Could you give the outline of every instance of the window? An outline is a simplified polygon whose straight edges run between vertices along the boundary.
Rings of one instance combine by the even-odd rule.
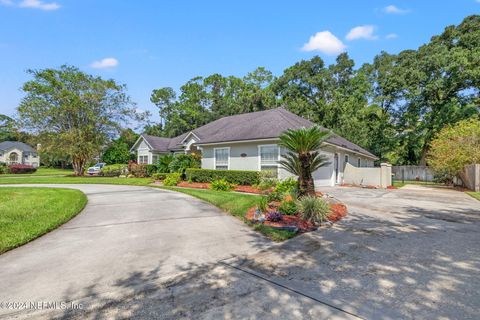
[[[148,164],[148,155],[140,155],[139,158],[139,163],[142,164]]]
[[[226,147],[227,148],[214,148],[214,156],[215,170],[228,170],[229,168],[229,160],[230,148]]]
[[[277,145],[259,145],[260,168],[261,171],[268,171],[272,172],[272,176],[278,177],[278,167],[279,153],[279,149]]]
[[[359,157],[357,161],[357,166],[360,167],[361,167],[361,160]]]
[[[349,163],[349,155],[346,154],[344,158],[344,164],[347,165],[345,164]]]
[[[158,160],[158,155],[153,155],[152,158],[152,164],[157,164]]]

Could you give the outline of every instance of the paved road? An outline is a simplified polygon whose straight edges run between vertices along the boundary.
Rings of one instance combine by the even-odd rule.
[[[72,301],[83,306],[82,310],[61,310],[37,312],[32,316],[49,318],[56,317],[87,319],[119,318],[218,319],[352,319],[356,318],[377,319],[477,319],[480,308],[480,203],[462,193],[448,190],[411,186],[396,190],[369,190],[354,188],[324,188],[327,192],[344,201],[349,207],[349,217],[331,228],[303,235],[277,246],[254,234],[240,222],[208,205],[184,195],[149,188],[118,186],[77,186],[89,195],[90,202],[83,213],[59,229],[23,247],[0,256],[0,300],[24,299]],[[14,314],[21,318],[32,314],[21,312]]]

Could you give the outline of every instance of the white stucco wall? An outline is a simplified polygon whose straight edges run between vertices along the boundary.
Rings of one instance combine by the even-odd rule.
[[[270,140],[268,141],[241,143],[229,143],[206,146],[202,146],[202,168],[207,169],[215,169],[214,156],[214,148],[230,147],[229,170],[260,170],[259,145],[276,144],[278,140]],[[358,158],[361,158],[361,166],[373,167],[373,160],[341,149],[333,146],[326,146],[321,152],[326,155],[330,163],[328,166],[320,168],[313,174],[316,186],[332,186],[338,183],[343,183],[343,174],[345,166],[345,154],[348,154],[350,163],[355,166],[358,164]],[[337,152],[339,161],[338,168],[338,182],[335,178],[334,157]],[[284,179],[293,175],[279,167],[279,179]],[[286,152],[281,147],[281,155]]]

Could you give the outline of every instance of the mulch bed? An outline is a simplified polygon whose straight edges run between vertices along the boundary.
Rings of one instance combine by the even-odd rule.
[[[283,215],[283,220],[276,222],[267,221],[267,220],[263,222],[264,225],[274,227],[287,227],[294,226],[298,228],[300,232],[312,231],[317,229],[317,226],[309,222],[304,220],[297,216],[293,216]],[[256,210],[256,207],[251,207],[247,212],[245,216],[246,220],[252,221],[254,217],[254,214]]]
[[[192,188],[201,189],[209,189],[210,187],[210,183],[204,183],[192,182],[182,181],[177,184],[178,187]],[[237,185],[233,190],[233,191],[249,193],[262,194],[261,190],[258,189],[251,186]]]
[[[347,215],[347,208],[344,204],[336,203],[334,204],[330,204],[331,212],[328,216],[328,220],[332,222],[336,222],[340,220]]]
[[[268,226],[275,227],[287,227],[294,226],[298,228],[300,232],[304,232],[316,230],[318,226],[308,221],[304,220],[297,215],[283,215],[282,221],[274,222],[268,221],[264,221],[263,224]],[[331,209],[331,213],[327,217],[329,221],[333,222],[337,222],[343,218],[347,215],[347,208],[344,204],[337,203],[333,204],[330,204]],[[245,218],[250,221],[253,221],[256,207],[252,207],[246,212]],[[268,209],[268,211],[275,211],[275,207]]]
[[[210,184],[208,183],[203,183],[191,182],[191,183],[184,181],[182,181],[177,184],[178,187],[192,188],[201,189],[208,189],[210,188]]]

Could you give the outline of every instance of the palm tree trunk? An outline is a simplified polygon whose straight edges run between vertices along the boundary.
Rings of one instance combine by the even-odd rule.
[[[299,155],[299,159],[302,167],[302,175],[300,175],[298,179],[299,185],[299,196],[315,196],[314,180],[313,179],[312,173],[310,169],[310,165],[309,154],[305,154],[307,155]]]

